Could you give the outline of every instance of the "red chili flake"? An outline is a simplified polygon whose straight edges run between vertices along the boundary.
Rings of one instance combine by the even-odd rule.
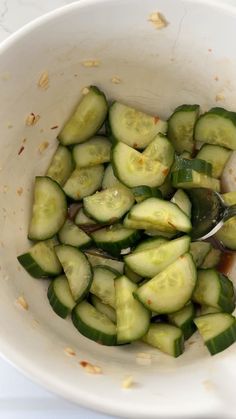
[[[158,116],[154,116],[154,123],[157,124],[160,119]]]
[[[58,127],[58,125],[54,125],[56,126],[52,126],[51,129],[52,130],[59,128]]]
[[[169,169],[167,168],[162,171],[163,175],[167,175],[169,173]]]
[[[87,367],[88,363],[87,361],[80,361],[80,365],[85,368]]]
[[[23,152],[25,147],[23,146],[22,145],[18,152],[18,156],[19,155]]]
[[[153,302],[149,299],[148,298],[147,302],[149,305]]]

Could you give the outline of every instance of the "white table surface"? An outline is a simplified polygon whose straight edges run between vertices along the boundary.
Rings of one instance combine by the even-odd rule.
[[[57,397],[51,394],[32,382],[21,374],[5,361],[0,358],[0,419],[72,419],[76,418],[91,419],[104,419],[109,417],[79,407]],[[70,0],[0,0],[0,42],[7,38],[11,34],[25,24],[41,15],[59,7],[73,2]]]

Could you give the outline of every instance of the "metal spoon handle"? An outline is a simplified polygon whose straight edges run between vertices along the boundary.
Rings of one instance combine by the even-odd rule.
[[[223,218],[224,220],[225,221],[226,221],[231,218],[235,216],[236,216],[236,205],[231,205],[233,206],[226,207]]]

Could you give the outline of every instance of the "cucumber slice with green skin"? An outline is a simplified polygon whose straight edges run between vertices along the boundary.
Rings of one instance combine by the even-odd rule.
[[[122,277],[117,278],[115,282],[116,307],[117,321],[117,342],[120,344],[128,343],[140,339],[147,333],[149,326],[151,314],[141,303],[134,298],[133,293],[137,290],[138,286],[125,276],[120,276]]]
[[[109,226],[90,234],[91,235],[97,247],[102,249],[115,256],[119,256],[123,250],[132,247],[140,238],[140,234],[137,230],[127,229],[121,224],[117,224]]]
[[[201,306],[200,311],[200,316],[207,315],[205,314],[210,314],[222,312],[222,310],[218,308],[207,306]]]
[[[31,240],[45,240],[53,237],[60,229],[66,220],[67,214],[67,206],[65,194],[57,182],[48,177],[39,176],[35,178],[34,194],[32,214],[29,226],[28,237]]]
[[[145,235],[152,237],[150,238],[161,237],[167,239],[171,239],[175,237],[178,232],[171,233],[163,232],[163,231],[147,229],[146,231],[145,229]]]
[[[226,349],[236,341],[236,321],[235,317],[227,313],[213,313],[198,317],[194,321],[200,334],[211,355],[214,355]]]
[[[138,246],[133,250],[132,254],[148,250],[152,249],[156,249],[162,245],[163,244],[167,243],[168,241],[166,238],[162,237],[153,237],[155,238],[150,238],[145,240],[138,244]]]
[[[171,199],[171,203],[172,202],[178,206],[190,219],[191,217],[191,211],[192,205],[190,200],[187,195],[183,190],[179,189],[178,189]]]
[[[169,173],[165,179],[164,183],[158,187],[159,191],[161,192],[164,199],[169,199],[173,193],[174,191],[173,187],[172,186],[171,177],[171,173]]]
[[[197,188],[207,188],[220,192],[220,184],[219,180],[208,176],[190,169],[182,169],[176,171],[172,173],[172,185],[176,188],[188,189]]]
[[[142,277],[134,272],[126,265],[125,264],[124,271],[125,276],[127,276],[132,282],[136,283],[140,283],[143,279]]]
[[[168,128],[167,135],[174,147],[177,153],[182,153],[185,151],[192,153],[194,150],[194,130],[195,124],[199,114],[200,109],[199,105],[183,105],[176,108],[174,112],[171,116],[168,121]]]
[[[154,230],[155,229],[172,233],[177,231],[188,232],[191,230],[191,223],[190,219],[186,215],[176,204],[156,198],[150,198],[146,200],[133,206],[129,213],[129,217],[134,221],[140,222],[140,227],[143,221],[143,226],[139,228],[147,229],[150,228]]]
[[[196,171],[196,172],[204,174],[208,176],[212,176],[212,164],[204,160],[198,159],[190,159],[184,158],[181,156],[177,156],[176,154],[175,161],[172,171],[182,170],[184,169],[188,169]]]
[[[190,254],[186,254],[181,256],[164,270],[139,288],[135,293],[136,297],[148,308],[153,311],[160,314],[165,314],[172,313],[181,309],[191,298],[196,283],[197,275],[195,265]]]
[[[126,186],[131,188],[142,185],[146,185],[150,187],[157,187],[161,185],[164,181],[169,172],[169,168],[161,163],[150,158],[141,153],[125,144],[121,142],[118,142],[113,146],[111,155],[112,163],[113,168],[115,176]]]
[[[108,305],[103,303],[99,298],[94,295],[91,295],[91,300],[92,304],[99,312],[105,314],[115,325],[116,323],[116,312],[112,307]]]
[[[178,357],[183,353],[184,349],[184,337],[181,329],[173,325],[168,324],[164,323],[152,323],[149,328],[147,333],[142,340],[146,343],[156,348],[165,353],[174,357]]]
[[[204,259],[204,260],[200,267],[203,269],[215,268],[219,264],[221,256],[221,252],[219,249],[211,248],[211,249],[208,253]]]
[[[78,249],[74,247],[67,245],[57,245],[55,249],[57,256],[63,268],[65,274],[68,280],[69,286],[73,297],[76,302],[81,301],[87,294],[89,290],[93,277],[91,267],[89,262],[85,255]]]
[[[136,203],[141,202],[146,199],[151,197],[155,197],[162,198],[162,193],[156,188],[150,188],[149,186],[143,185],[141,185],[134,188],[132,188],[132,192],[135,198]]]
[[[119,260],[108,257],[101,252],[96,249],[89,249],[91,250],[86,250],[85,253],[92,267],[101,266],[112,268],[113,270],[117,271],[121,274],[123,273],[124,269],[124,262]]]
[[[152,116],[137,110],[118,102],[114,102],[109,110],[109,130],[113,141],[121,141],[132,147],[139,149],[145,148],[155,137],[159,132],[166,133],[167,129],[167,123],[156,116]]]
[[[134,202],[134,198],[132,192],[122,186],[115,186],[87,197],[83,201],[84,209],[87,215],[91,217],[100,223],[111,223],[122,218],[125,213],[129,211],[132,206]]]
[[[102,189],[107,189],[111,187],[119,185],[119,186],[122,185],[120,181],[115,177],[112,166],[110,163],[106,168],[104,174],[102,184]]]
[[[86,301],[82,301],[73,309],[72,314],[72,321],[74,325],[82,335],[98,343],[109,346],[116,345],[116,327],[114,323],[104,314],[99,311],[94,307]]]
[[[182,330],[184,337],[185,340],[189,339],[196,330],[196,326],[193,320],[195,318],[196,312],[194,306],[191,302],[188,304],[180,310],[174,313],[168,315],[168,321],[172,324],[178,327]]]
[[[197,122],[195,128],[195,140],[210,144],[222,146],[232,150],[236,150],[236,113],[228,111],[223,108],[217,107],[211,109],[200,117]]]
[[[154,160],[158,161],[168,168],[170,168],[173,163],[174,159],[174,153],[175,155],[174,149],[170,141],[169,141],[167,137],[162,134],[158,134],[155,138],[147,147],[142,154]]]
[[[83,208],[81,208],[76,215],[75,220],[75,224],[79,226],[85,226],[96,225],[96,222],[92,219],[87,216],[84,212]]]
[[[50,164],[47,170],[46,175],[56,181],[59,185],[63,186],[71,174],[74,168],[74,166],[71,153],[67,148],[61,145],[59,145],[56,150],[56,151],[53,156]]]
[[[188,252],[190,243],[190,239],[187,235],[182,237],[163,244],[162,244],[156,248],[131,253],[124,257],[125,264],[131,269],[138,274],[146,278],[151,278],[153,277],[165,269],[175,261],[179,257],[184,254]]]
[[[73,158],[77,167],[80,168],[99,165],[100,164],[106,163],[110,161],[111,142],[106,138],[102,136],[97,136],[81,144],[75,145],[73,148]]]
[[[235,306],[235,297],[233,285],[231,281],[225,276],[213,269],[208,269],[206,270],[199,270],[197,280],[196,286],[193,295],[193,300],[199,304],[214,307],[223,311],[230,313],[234,310]]]
[[[58,236],[60,243],[73,246],[75,247],[84,248],[91,246],[92,240],[88,235],[69,219],[67,219],[58,234]]]
[[[50,277],[59,275],[62,271],[62,267],[57,257],[55,252],[54,247],[56,243],[54,239],[43,241],[35,244],[25,253],[17,257],[18,261],[31,276],[37,278]]]
[[[90,293],[95,295],[105,304],[109,305],[113,308],[115,308],[115,285],[114,279],[121,275],[116,271],[111,268],[103,266],[97,266],[93,268],[93,280],[90,289]]]
[[[75,144],[83,142],[87,140],[97,133],[103,124],[105,120],[107,113],[108,109],[108,105],[105,96],[98,88],[94,86],[90,86],[87,94],[83,96],[76,108],[74,112],[70,117],[59,134],[58,139],[62,145],[68,145]]]
[[[190,245],[190,252],[197,267],[200,267],[203,263],[203,262],[207,255],[210,251],[212,247],[210,243],[209,242],[197,241],[196,242],[192,242]]]
[[[72,310],[76,304],[71,293],[68,281],[65,275],[61,275],[56,278],[50,283],[47,294],[49,302],[52,308],[57,315],[65,319]]]
[[[68,179],[63,188],[66,195],[70,198],[76,201],[80,200],[85,197],[90,195],[97,191],[102,185],[102,180],[104,172],[104,168],[103,165],[94,166],[85,168],[76,168]]]
[[[212,176],[216,178],[220,178],[223,172],[225,166],[232,152],[224,147],[219,146],[215,145],[211,145],[205,144],[200,150],[197,155],[197,158],[204,160],[208,162],[212,165]]]
[[[236,250],[236,217],[232,217],[232,218],[226,221],[220,230],[216,233],[215,237],[221,242],[223,246],[227,248],[232,250]],[[223,198],[226,205],[235,205],[236,203],[236,192],[227,192],[229,193],[222,194],[222,199]]]

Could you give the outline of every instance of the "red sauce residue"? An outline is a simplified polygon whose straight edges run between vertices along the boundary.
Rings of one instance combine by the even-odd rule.
[[[154,116],[154,123],[157,124],[160,119],[158,116]]]
[[[221,257],[219,264],[217,268],[220,272],[226,275],[227,275],[230,270],[231,266],[232,268],[233,258],[234,254],[232,253],[228,253],[226,252],[222,254]]]
[[[150,299],[148,299],[147,302],[149,305],[152,303]]]
[[[169,169],[167,168],[162,171],[163,175],[167,175],[169,173]]]
[[[80,361],[80,365],[85,368],[86,366],[87,368],[88,362],[87,361]]]
[[[23,146],[22,145],[18,152],[18,156],[19,155],[23,152],[25,147]]]
[[[52,126],[51,129],[52,130],[59,128],[58,127],[58,125],[54,125],[56,126]]]

